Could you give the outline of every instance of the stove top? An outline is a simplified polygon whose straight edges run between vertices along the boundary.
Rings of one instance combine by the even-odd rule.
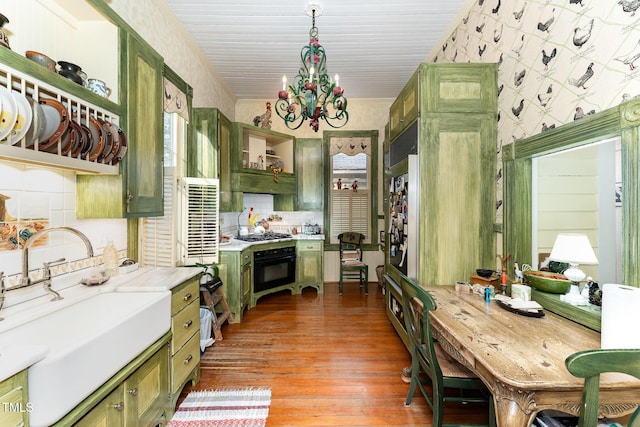
[[[269,232],[262,234],[253,234],[237,236],[235,238],[239,240],[251,242],[262,241],[274,240],[281,239],[292,238],[292,234]]]

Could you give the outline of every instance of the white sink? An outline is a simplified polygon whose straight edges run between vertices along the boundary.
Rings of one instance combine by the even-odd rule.
[[[171,291],[160,292],[132,292],[118,293],[114,292],[100,293],[6,331],[0,335],[0,348],[36,345],[44,345],[49,348],[46,357],[29,367],[28,374],[29,401],[34,409],[30,414],[31,427],[51,426],[170,329],[170,313]]]

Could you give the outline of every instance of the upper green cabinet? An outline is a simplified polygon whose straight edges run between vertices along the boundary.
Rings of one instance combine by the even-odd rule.
[[[163,121],[162,78],[163,59],[148,45],[129,33],[127,47],[127,72],[128,102],[127,129],[131,142],[125,167],[126,197],[126,216],[161,216],[163,212],[162,198],[163,194],[162,176],[163,148]]]
[[[419,99],[418,72],[416,71],[413,75],[400,94],[391,106],[389,116],[389,128],[390,138],[392,139],[399,135],[403,130],[418,117]]]
[[[232,143],[227,153],[221,146],[221,159],[230,155],[231,183],[231,191],[238,192],[263,193],[294,196],[296,189],[294,170],[295,166],[295,138],[289,135],[241,123],[233,123]],[[272,165],[280,165],[277,172],[271,169]]]
[[[163,215],[163,187],[162,183],[163,141],[163,115],[162,82],[163,59],[145,42],[133,34],[121,31],[120,56],[122,74],[121,91],[127,113],[121,118],[121,125],[127,137],[128,150],[122,165],[122,174],[106,176],[77,175],[77,218],[111,218],[157,216]]]
[[[324,184],[323,174],[324,170],[323,161],[323,138],[305,139],[296,139],[295,155],[296,159],[296,210],[320,211],[323,209],[324,189],[323,182]]]
[[[231,122],[216,108],[196,108],[192,110],[191,121],[193,132],[187,152],[188,174],[193,177],[216,178],[220,179],[220,211],[232,211],[234,206],[231,185],[230,149],[231,145]]]

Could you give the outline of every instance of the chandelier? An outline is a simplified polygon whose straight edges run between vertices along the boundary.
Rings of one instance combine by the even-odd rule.
[[[298,129],[306,119],[310,119],[309,125],[317,133],[319,126],[319,119],[323,120],[333,128],[340,128],[348,122],[347,100],[343,95],[343,90],[339,85],[339,79],[338,75],[332,80],[326,69],[326,56],[324,48],[319,44],[317,27],[315,25],[315,17],[321,15],[322,8],[319,2],[308,2],[307,7],[307,12],[312,18],[312,26],[309,32],[309,44],[301,49],[301,65],[292,84],[287,87],[287,80],[285,75],[282,80],[283,84],[282,90],[278,94],[278,99],[275,104],[277,115],[282,118],[289,129]]]

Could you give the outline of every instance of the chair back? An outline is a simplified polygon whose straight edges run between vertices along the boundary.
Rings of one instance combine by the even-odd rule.
[[[570,373],[577,377],[585,379],[578,427],[596,426],[598,422],[598,409],[600,374],[606,372],[618,372],[628,374],[640,379],[640,349],[596,349],[574,353],[565,360],[565,364]],[[638,407],[629,420],[628,427],[640,427],[640,407]]]
[[[362,261],[363,251],[363,245],[365,238],[364,234],[353,232],[344,232],[340,234],[339,233],[338,238],[340,243],[339,247],[340,253],[340,260],[344,260],[346,258],[356,258],[360,261]]]
[[[403,313],[407,332],[409,336],[412,358],[416,357],[421,362],[422,368],[429,376],[435,388],[442,389],[443,385],[443,375],[438,360],[434,346],[434,342],[430,320],[429,312],[436,309],[437,306],[431,295],[421,287],[412,283],[407,280],[402,280],[402,293]]]

